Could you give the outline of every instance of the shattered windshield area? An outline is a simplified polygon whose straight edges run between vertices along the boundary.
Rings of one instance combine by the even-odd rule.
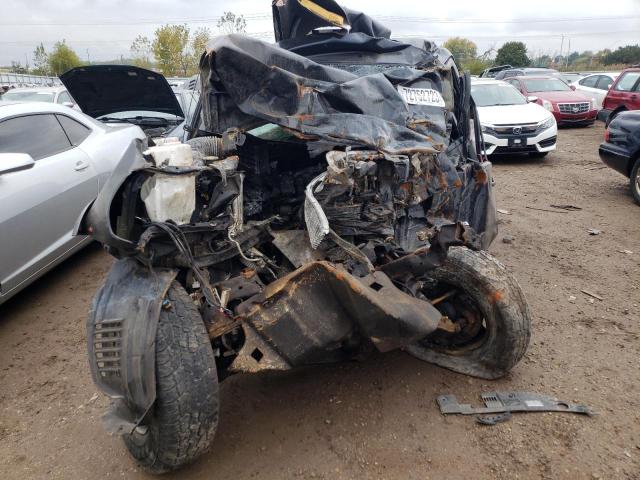
[[[471,86],[471,92],[475,102],[478,107],[517,105],[523,105],[527,103],[526,98],[512,86],[507,84],[481,84]]]

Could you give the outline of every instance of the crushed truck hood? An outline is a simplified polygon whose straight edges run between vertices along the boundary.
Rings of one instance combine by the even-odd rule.
[[[173,91],[163,75],[152,71],[133,66],[111,65],[97,65],[73,68],[60,76],[62,82],[85,114],[95,118],[120,112],[139,111],[148,111],[169,114],[184,118],[184,114]]]

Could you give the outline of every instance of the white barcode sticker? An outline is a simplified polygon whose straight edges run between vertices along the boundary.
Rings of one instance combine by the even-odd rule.
[[[445,102],[441,94],[437,90],[422,88],[411,88],[400,86],[398,86],[398,91],[403,98],[408,104],[415,105],[422,105],[435,106],[445,108]]]

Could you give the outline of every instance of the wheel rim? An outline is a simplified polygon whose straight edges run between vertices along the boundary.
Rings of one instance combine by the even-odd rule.
[[[479,303],[470,295],[458,287],[443,283],[439,283],[434,287],[424,289],[421,294],[428,299],[440,298],[448,294],[447,298],[433,305],[444,315],[449,318],[458,329],[455,333],[438,329],[420,342],[425,346],[433,350],[442,351],[452,355],[465,353],[482,347],[489,337],[491,327],[490,318]]]

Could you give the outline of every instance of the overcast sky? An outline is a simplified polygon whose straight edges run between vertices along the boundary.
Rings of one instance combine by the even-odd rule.
[[[592,1],[535,0],[515,1],[444,0],[436,1],[398,0],[389,1],[345,0],[344,5],[376,17],[393,31],[394,36],[408,35],[425,37],[441,43],[451,36],[464,36],[476,42],[480,53],[493,46],[497,48],[507,40],[521,40],[527,44],[531,54],[547,53],[551,55],[559,53],[564,33],[564,53],[570,45],[572,51],[611,49],[624,45],[640,43],[640,0]],[[129,55],[131,42],[139,34],[153,36],[154,29],[165,23],[185,23],[194,28],[207,25],[215,33],[217,19],[226,9],[246,16],[248,24],[248,32],[257,34],[265,40],[273,40],[270,0],[2,0],[0,6],[0,65],[8,65],[13,60],[32,63],[32,51],[42,41],[48,51],[55,41],[65,39],[82,59],[107,60]]]

